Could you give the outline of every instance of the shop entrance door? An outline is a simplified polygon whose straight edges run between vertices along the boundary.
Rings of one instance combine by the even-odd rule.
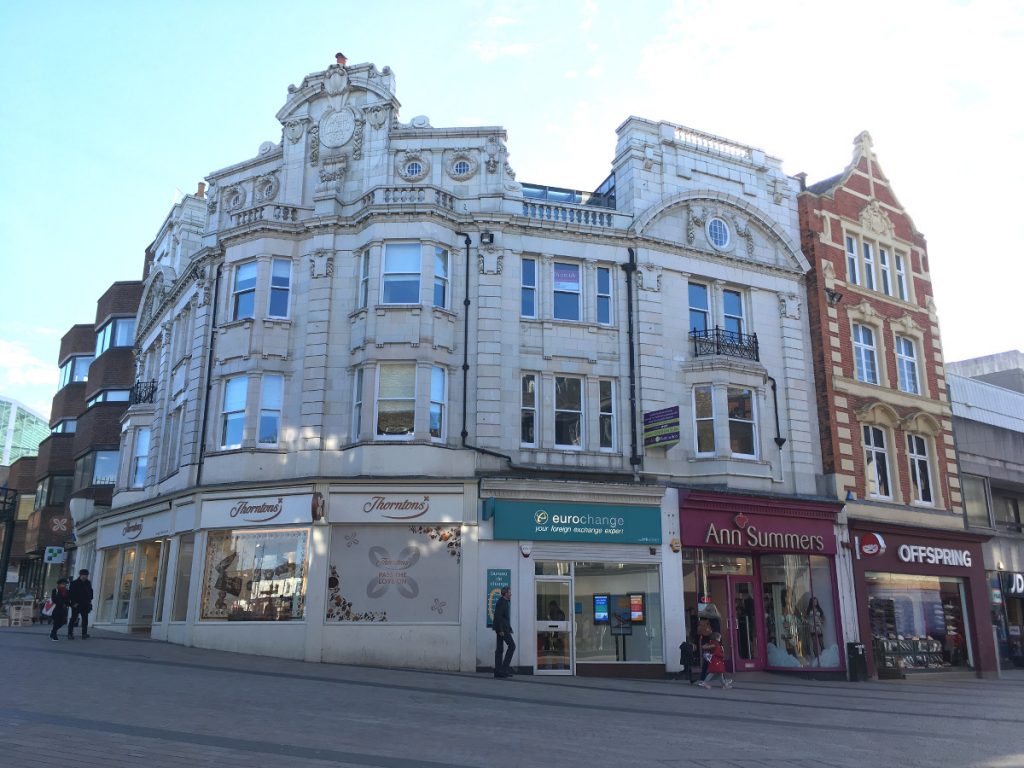
[[[572,675],[574,670],[573,611],[572,582],[568,579],[537,578],[535,585],[536,601],[535,626],[537,662],[535,670],[537,674],[555,674]]]
[[[164,563],[165,548],[162,540],[157,539],[139,544],[139,551],[130,624],[137,629],[146,630],[155,622],[159,622],[159,597],[164,587],[163,580],[166,570]]]
[[[758,611],[756,590],[750,576],[725,575],[709,578],[709,589],[712,600],[720,614],[721,632],[727,651],[727,669],[731,672],[756,671],[764,668],[757,622]]]

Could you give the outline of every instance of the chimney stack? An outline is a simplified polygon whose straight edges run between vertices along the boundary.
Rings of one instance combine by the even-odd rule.
[[[206,187],[205,182],[199,182],[198,184],[197,191],[195,196],[200,199],[203,199],[205,196],[205,189]]]
[[[336,58],[336,62],[338,66],[344,67],[347,63],[347,59],[344,54],[339,52],[335,54]]]

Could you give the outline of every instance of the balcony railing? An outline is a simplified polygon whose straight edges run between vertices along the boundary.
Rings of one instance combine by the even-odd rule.
[[[129,406],[140,404],[153,404],[157,387],[157,383],[154,379],[149,381],[138,381],[133,384],[130,390],[129,399]]]
[[[694,343],[694,356],[723,355],[759,361],[759,353],[758,342],[756,334],[744,334],[715,327],[714,329],[700,330],[695,329],[688,334]]]

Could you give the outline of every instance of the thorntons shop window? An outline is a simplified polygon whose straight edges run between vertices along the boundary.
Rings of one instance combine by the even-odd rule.
[[[304,617],[305,584],[308,531],[299,529],[267,531],[215,531],[208,534],[201,618],[247,621],[265,621],[299,619]]]

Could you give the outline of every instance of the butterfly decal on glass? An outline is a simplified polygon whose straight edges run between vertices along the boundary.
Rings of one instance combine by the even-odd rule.
[[[445,608],[447,604],[445,601],[441,601],[439,598],[435,598],[431,607],[431,611],[436,611],[439,615],[443,614]]]

